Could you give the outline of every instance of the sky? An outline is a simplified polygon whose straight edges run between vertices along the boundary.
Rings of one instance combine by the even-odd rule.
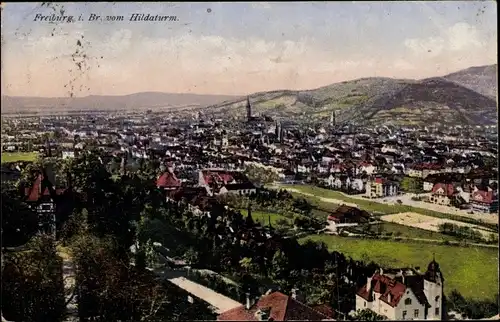
[[[120,95],[149,91],[179,93],[243,95],[261,91],[284,89],[311,89],[337,82],[365,77],[423,78],[443,75],[465,68],[497,63],[497,18],[496,1],[372,2],[288,2],[207,3],[61,3],[44,6],[40,3],[2,3],[2,95],[53,97],[57,96]],[[176,16],[177,21],[128,21],[133,13]],[[36,15],[59,15],[74,16],[74,22],[34,21]],[[123,16],[125,21],[87,21],[92,13],[101,16]]]

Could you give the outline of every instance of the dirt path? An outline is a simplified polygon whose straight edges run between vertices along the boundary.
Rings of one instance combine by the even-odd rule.
[[[76,299],[75,288],[76,283],[75,276],[75,268],[73,260],[71,256],[67,250],[63,247],[58,247],[58,255],[63,259],[62,269],[64,288],[66,307],[66,316],[64,320],[66,322],[74,322],[79,321],[78,314],[77,297]]]

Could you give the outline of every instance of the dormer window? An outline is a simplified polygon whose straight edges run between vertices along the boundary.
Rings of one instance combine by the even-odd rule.
[[[405,305],[411,305],[412,304],[412,300],[410,298],[406,298],[408,299],[405,299]]]

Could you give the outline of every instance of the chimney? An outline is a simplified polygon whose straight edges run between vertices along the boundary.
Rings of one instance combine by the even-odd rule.
[[[297,288],[293,288],[292,291],[292,298],[298,301],[303,302],[304,300],[304,299],[299,289]]]
[[[371,288],[372,277],[368,277],[367,280],[367,292],[370,292]]]
[[[392,299],[391,296],[392,298],[390,291],[388,294],[388,301],[390,304]]]
[[[384,269],[380,268],[380,275],[383,275],[383,270]]]
[[[249,310],[251,306],[250,297],[250,293],[247,292],[246,295],[246,303],[245,307],[248,311]]]

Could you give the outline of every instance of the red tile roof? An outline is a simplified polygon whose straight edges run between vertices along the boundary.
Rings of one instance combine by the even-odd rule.
[[[233,181],[233,176],[231,173],[223,171],[208,170],[204,171],[203,170],[203,175],[205,182],[205,183],[209,185],[217,182],[222,184],[226,184]]]
[[[222,313],[218,316],[218,320],[247,321],[257,321],[256,313],[259,309],[270,308],[269,318],[271,318],[275,321],[302,320],[322,320],[331,318],[324,313],[318,311],[280,292],[274,292],[270,294],[262,297],[248,311],[244,305],[240,306]]]
[[[36,178],[33,184],[30,188],[25,188],[25,195],[27,198],[26,200],[31,202],[35,202],[39,200],[42,196],[51,196],[51,194],[52,184],[42,175],[44,174],[39,174]]]
[[[486,204],[490,204],[494,202],[494,201],[498,201],[498,195],[497,195],[492,191],[477,190],[471,193],[471,201],[473,202]]]
[[[379,299],[383,301],[393,307],[397,306],[401,298],[405,293],[406,289],[405,285],[386,276],[378,274],[376,274],[372,277],[371,284],[371,288],[376,295],[380,294]],[[367,290],[368,283],[360,289],[357,294],[363,298],[368,301],[373,301],[372,293]]]
[[[363,210],[353,207],[345,205],[341,205],[334,211],[328,216],[327,220],[330,220],[338,222],[359,222],[363,223],[368,222],[370,217],[371,217],[369,213]]]
[[[456,192],[455,188],[454,188],[453,184],[436,183],[433,187],[432,189],[432,193],[435,194],[442,194],[449,197],[453,196]]]
[[[374,300],[373,295],[378,296],[380,300],[388,304],[392,307],[396,307],[408,288],[412,290],[420,303],[424,305],[428,305],[428,302],[423,290],[422,276],[410,276],[406,277],[408,286],[395,279],[377,273],[372,276],[371,283],[371,288],[374,293],[367,291],[368,283],[357,292],[357,295],[370,302]]]
[[[156,184],[159,187],[165,188],[169,188],[171,187],[176,188],[181,186],[181,181],[174,175],[176,174],[166,171],[168,172],[165,172],[157,179]]]

